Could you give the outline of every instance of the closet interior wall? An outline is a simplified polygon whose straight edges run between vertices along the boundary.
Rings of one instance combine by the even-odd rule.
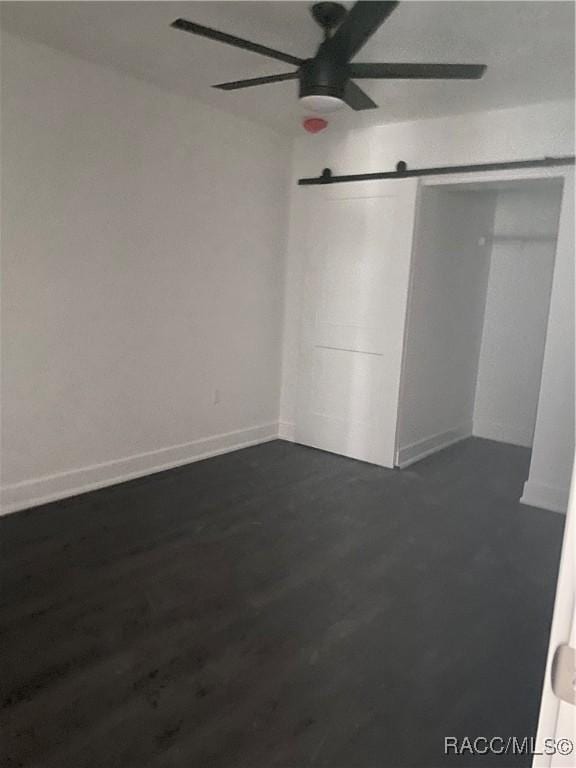
[[[485,438],[530,447],[533,441],[546,336],[562,190],[561,185],[557,183],[525,184],[516,188],[499,190],[497,194],[489,277],[473,419],[473,434]]]

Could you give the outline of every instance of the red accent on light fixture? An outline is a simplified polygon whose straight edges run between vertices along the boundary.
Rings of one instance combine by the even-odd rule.
[[[309,133],[314,134],[323,131],[327,127],[328,123],[325,119],[317,117],[310,117],[304,119],[302,124],[305,130]]]

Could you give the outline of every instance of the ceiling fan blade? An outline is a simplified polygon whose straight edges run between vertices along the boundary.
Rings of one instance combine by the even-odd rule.
[[[302,62],[302,59],[250,41],[201,25],[195,23],[182,18],[178,18],[170,26],[174,28],[211,39],[246,50],[291,64],[299,66]]]
[[[378,2],[371,0],[359,0],[351,9],[332,37],[325,41],[322,48],[336,56],[341,61],[349,62],[395,9],[399,2]]]
[[[464,64],[437,64],[415,63],[354,63],[349,66],[350,77],[362,79],[480,79],[486,71],[486,65]]]
[[[228,91],[246,88],[259,85],[278,82],[282,81],[298,79],[300,73],[294,72],[280,74],[260,77],[229,82],[219,84],[212,86],[215,88]]]
[[[348,106],[357,111],[377,108],[379,106],[356,84],[349,80],[346,84],[344,94],[344,100]]]

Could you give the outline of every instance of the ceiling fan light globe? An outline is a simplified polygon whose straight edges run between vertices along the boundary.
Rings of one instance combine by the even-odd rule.
[[[337,97],[324,94],[311,94],[300,97],[300,102],[306,111],[311,111],[317,113],[324,114],[333,112],[341,108],[345,105],[344,101]]]

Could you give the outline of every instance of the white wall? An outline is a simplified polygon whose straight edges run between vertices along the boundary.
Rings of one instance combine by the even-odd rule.
[[[428,187],[422,190],[412,262],[412,278],[406,331],[398,441],[399,449],[396,463],[403,467],[457,440],[472,435],[474,404],[490,259],[490,234],[494,220],[495,194],[491,192],[446,191],[441,188]]]
[[[498,191],[488,289],[474,413],[474,434],[481,437],[530,447],[533,440],[544,352],[562,189],[557,185],[553,187],[525,183],[522,188]],[[536,236],[531,240],[502,239],[515,236]]]
[[[574,154],[574,103],[569,102],[554,102],[482,113],[376,126],[358,130],[331,133],[330,126],[323,134],[303,135],[295,143],[292,166],[291,201],[288,255],[286,271],[286,295],[283,355],[283,383],[281,413],[281,426],[286,437],[291,435],[294,421],[303,253],[298,234],[303,230],[303,219],[307,214],[303,189],[297,187],[297,178],[304,176],[315,176],[327,165],[336,173],[360,173],[386,169],[393,170],[398,160],[405,160],[411,168],[419,167],[506,161]]]
[[[166,465],[187,462],[197,455],[276,435],[278,416],[284,240],[290,146],[273,132],[100,67],[5,34],[2,38],[2,305],[3,378],[2,383],[2,486],[5,510]]]

